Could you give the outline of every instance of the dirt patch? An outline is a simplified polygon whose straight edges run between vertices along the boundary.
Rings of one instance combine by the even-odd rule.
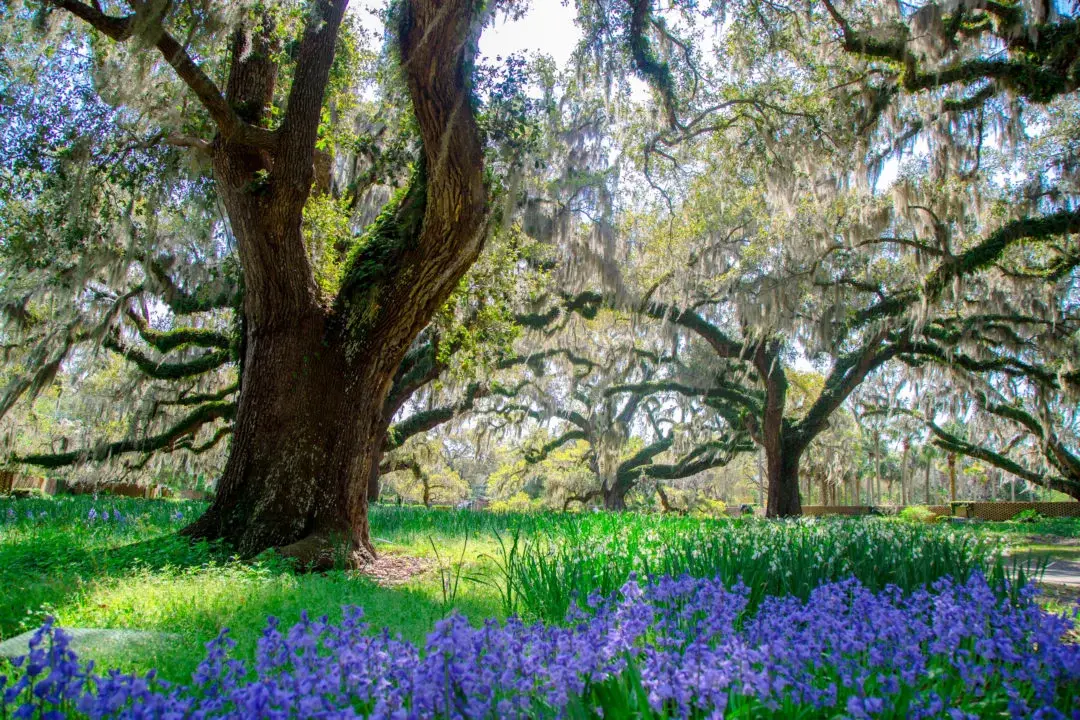
[[[435,563],[434,559],[390,554],[382,551],[375,560],[368,563],[356,570],[357,574],[363,575],[371,578],[378,584],[385,587],[392,587],[404,584],[434,567]]]
[[[1039,589],[1042,597],[1068,605],[1076,603],[1080,603],[1080,588],[1053,583],[1036,583]]]

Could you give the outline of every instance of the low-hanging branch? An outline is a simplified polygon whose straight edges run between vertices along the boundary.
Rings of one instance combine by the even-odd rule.
[[[973,442],[945,429],[929,418],[911,409],[893,407],[872,409],[873,414],[899,414],[911,417],[924,424],[933,436],[933,444],[947,451],[985,462],[1023,480],[1064,493],[1080,500],[1080,464],[1061,463],[1056,452],[1043,438],[1043,427],[1028,415],[1024,420],[1030,420],[1036,429],[1024,428],[1032,435],[1048,461],[1060,474],[1033,471],[1005,453],[1015,445],[1015,440],[1006,451],[999,451],[982,444]],[[996,414],[994,410],[982,405],[987,411]],[[1070,453],[1069,457],[1076,463],[1077,458]],[[999,416],[1008,418],[1011,412]],[[1055,436],[1053,443],[1060,443]]]
[[[944,259],[934,270],[927,274],[920,289],[911,288],[895,291],[889,296],[851,315],[839,329],[843,334],[874,322],[899,317],[908,311],[919,301],[936,302],[956,278],[968,276],[993,266],[1000,260],[1008,249],[1022,242],[1043,242],[1068,234],[1080,232],[1080,209],[1059,211],[1035,218],[1025,217],[1007,222],[960,255]]]
[[[166,353],[185,346],[208,347],[230,350],[233,343],[229,336],[224,333],[205,328],[181,327],[166,331],[157,330],[151,327],[146,319],[129,309],[125,314],[136,328],[141,338],[159,352]]]
[[[644,476],[657,481],[679,479],[693,476],[713,468],[726,466],[737,454],[754,451],[754,445],[740,434],[734,434],[730,439],[707,442],[697,446],[673,463],[665,464],[650,464],[642,470]]]
[[[764,399],[759,390],[736,385],[720,379],[711,387],[694,386],[672,380],[663,380],[634,383],[617,384],[605,389],[604,395],[612,395],[626,393],[648,395],[664,392],[674,393],[688,397],[697,397],[711,404],[718,402],[729,402],[751,412],[760,413]]]
[[[214,448],[224,439],[234,432],[234,427],[230,424],[219,428],[211,437],[203,443],[194,445],[193,436],[189,436],[181,440],[178,444],[188,451],[196,455],[204,453]]]
[[[188,395],[183,395],[171,400],[162,400],[155,403],[159,406],[188,406],[220,401],[239,390],[239,383],[233,383],[215,392],[203,393],[199,393]]]
[[[390,426],[384,442],[384,450],[389,451],[399,448],[410,438],[421,433],[429,431],[471,410],[475,405],[476,400],[487,396],[491,391],[488,387],[480,383],[471,383],[458,401],[451,404],[418,412],[401,421]]]
[[[1056,433],[1049,431],[1047,427],[1036,418],[1021,407],[1012,404],[988,402],[984,394],[979,394],[976,399],[982,409],[989,413],[1008,420],[1023,427],[1026,431],[1037,439],[1048,461],[1058,469],[1063,475],[1080,483],[1080,458],[1063,443]]]
[[[935,437],[934,444],[943,449],[983,461],[1029,482],[1061,492],[1080,500],[1080,479],[1073,479],[1054,474],[1037,472],[1028,469],[1008,457],[988,448],[971,443],[945,431],[932,423],[927,423]]]
[[[429,328],[406,354],[398,368],[384,406],[384,419],[388,423],[417,391],[438,379],[448,368],[451,360],[460,348],[460,340],[444,344],[435,328]],[[562,356],[577,368],[595,369],[596,365],[590,360],[568,349],[556,348],[523,355],[514,355],[500,359],[494,367],[499,371],[523,365],[529,366],[535,372],[546,360]],[[515,324],[536,329],[543,329],[554,323],[558,317],[558,312],[535,317],[529,314],[519,314],[514,317]],[[476,317],[464,323],[467,328]]]
[[[616,472],[616,477],[627,475],[646,466],[650,465],[655,457],[670,449],[674,442],[674,434],[669,432],[652,443],[644,447],[620,463]]]
[[[544,461],[554,451],[570,443],[580,440],[588,440],[589,436],[587,432],[579,428],[574,428],[551,440],[539,447],[528,451],[525,455],[526,462],[530,464],[536,464]]]
[[[240,290],[236,282],[223,282],[214,287],[208,286],[201,286],[192,293],[180,287],[169,274],[161,261],[152,259],[144,259],[142,263],[149,277],[146,284],[159,293],[161,298],[174,314],[184,316],[221,309],[239,307]]]
[[[218,402],[204,405],[193,411],[159,434],[138,439],[127,439],[109,443],[104,443],[92,448],[85,448],[67,452],[47,454],[33,454],[11,457],[13,462],[51,468],[56,468],[80,464],[89,461],[98,462],[129,453],[149,453],[162,450],[173,445],[183,438],[193,435],[204,426],[216,420],[231,420],[235,417],[236,407],[233,402]]]
[[[437,337],[432,337],[407,353],[396,373],[383,407],[384,422],[389,423],[407,401],[421,388],[437,379],[447,367],[447,363],[439,359],[439,342]]]
[[[1000,373],[1007,376],[1032,380],[1047,388],[1056,390],[1066,387],[1080,387],[1080,371],[1055,372],[1012,356],[996,354],[986,358],[975,358],[950,346],[926,340],[908,342],[898,355],[908,364],[914,366],[924,362],[932,362],[948,367],[958,368],[971,373]]]
[[[141,372],[154,379],[165,380],[172,380],[204,374],[233,362],[234,358],[232,350],[221,350],[206,353],[192,360],[183,362],[160,362],[153,359],[138,349],[129,347],[113,334],[107,334],[102,341],[103,347],[119,354],[137,366]]]

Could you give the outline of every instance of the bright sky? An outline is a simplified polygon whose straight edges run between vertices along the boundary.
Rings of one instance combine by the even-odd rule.
[[[575,10],[564,5],[561,0],[533,0],[527,14],[521,20],[512,22],[501,20],[481,36],[480,47],[481,53],[489,57],[504,56],[517,52],[529,55],[539,52],[551,56],[561,68],[566,65],[581,36],[580,29],[574,22]]]
[[[511,22],[502,17],[481,35],[480,50],[482,55],[492,58],[499,56],[505,57],[513,53],[523,53],[528,56],[538,52],[551,56],[558,64],[560,68],[565,67],[580,37],[580,29],[574,24],[575,8],[564,5],[562,0],[532,0],[529,10],[521,20]],[[365,0],[352,4],[352,11],[358,14],[363,25],[371,30],[381,33],[381,24],[371,11],[384,7],[384,3],[378,0]]]

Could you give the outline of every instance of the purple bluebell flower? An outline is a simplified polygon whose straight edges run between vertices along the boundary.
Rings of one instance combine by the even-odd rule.
[[[67,646],[67,636],[49,620],[35,635],[28,657],[17,662],[15,683],[0,679],[4,703],[14,717],[29,707],[52,713],[71,706],[91,718],[195,717],[206,718],[418,718],[557,717],[584,713],[613,717],[604,700],[628,691],[659,713],[675,717],[721,717],[726,713],[781,715],[789,710],[812,716],[962,718],[991,714],[1021,718],[1066,717],[1080,688],[1080,647],[1062,641],[1074,621],[1043,611],[1026,588],[1015,602],[996,593],[982,576],[974,575],[963,584],[945,578],[929,588],[905,594],[892,587],[873,593],[854,579],[821,585],[804,601],[790,597],[769,597],[752,613],[746,586],[724,587],[720,580],[685,577],[627,582],[615,595],[591,597],[586,608],[576,606],[564,625],[488,621],[478,628],[456,613],[437,623],[422,650],[383,631],[372,635],[359,608],[345,608],[340,624],[306,615],[288,630],[269,617],[253,665],[237,660],[227,630],[206,645],[206,655],[188,685],[169,685],[152,675],[94,674],[92,666],[81,667]]]

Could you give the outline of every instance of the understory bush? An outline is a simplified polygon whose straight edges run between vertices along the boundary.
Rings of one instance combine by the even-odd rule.
[[[1039,522],[1045,519],[1043,515],[1036,510],[1029,508],[1020,511],[1012,518],[1012,522],[1021,523],[1034,523]]]
[[[741,584],[729,589],[719,579],[665,578],[645,585],[632,578],[615,595],[594,595],[571,611],[563,625],[488,622],[478,629],[456,614],[436,625],[423,650],[385,633],[370,634],[358,608],[348,609],[341,624],[307,618],[286,631],[271,617],[252,666],[229,657],[232,644],[226,631],[207,645],[207,655],[188,685],[170,685],[150,675],[99,674],[78,662],[63,631],[48,623],[36,633],[29,656],[18,661],[17,679],[0,678],[4,698],[0,717],[176,718],[665,717],[939,717],[1080,717],[1074,702],[1080,691],[1080,646],[1062,641],[1074,621],[1045,612],[1033,600],[1033,590],[1023,589],[1010,600],[976,573],[963,583],[947,578],[908,594],[893,586],[874,593],[853,578],[826,584],[810,592],[809,598],[771,597],[749,612],[749,590]]]
[[[928,506],[907,506],[899,514],[899,518],[905,521],[919,523],[933,523],[938,517]]]

